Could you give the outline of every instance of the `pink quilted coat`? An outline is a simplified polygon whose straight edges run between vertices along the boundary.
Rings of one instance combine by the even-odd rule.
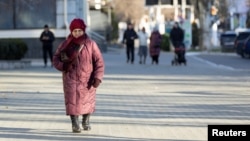
[[[71,65],[72,67],[66,71],[64,71],[63,63],[60,58],[60,53],[63,47],[63,44],[67,44],[67,40],[62,43],[57,49],[53,57],[53,64],[56,69],[63,72],[62,73],[63,84],[65,103],[66,111],[66,115],[77,115],[90,114],[95,111],[96,97],[96,89],[91,84],[93,78],[97,78],[102,81],[104,73],[104,61],[101,53],[97,45],[92,39],[86,38],[85,41],[80,45],[84,47],[83,48],[75,60]]]

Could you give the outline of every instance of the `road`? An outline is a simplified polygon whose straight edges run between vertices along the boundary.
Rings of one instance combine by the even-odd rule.
[[[250,64],[249,66],[250,60],[250,59],[243,59],[235,53],[216,53],[212,52],[214,53],[204,53],[199,55],[198,54],[196,59],[199,59],[205,61],[211,65],[213,65],[223,67],[228,69],[243,70],[250,70]],[[106,27],[108,26],[108,22],[107,15],[106,15],[102,13],[98,10],[91,10],[90,13],[91,26],[90,24],[91,31],[92,30],[99,33],[100,34],[105,37],[106,33]],[[136,41],[136,46],[138,46],[137,43]]]
[[[146,65],[139,65],[137,55],[134,64],[126,64],[125,49],[119,49],[109,48],[108,52],[103,54],[106,68],[103,82],[97,91],[97,104],[96,111],[91,117],[91,121],[92,130],[88,132],[84,132],[77,134],[72,134],[70,119],[65,114],[62,84],[61,73],[53,68],[43,68],[43,64],[42,60],[32,60],[32,67],[23,69],[11,70],[0,70],[0,141],[83,141],[172,141],[207,141],[207,126],[211,124],[250,124],[250,93],[249,89],[250,79],[250,70],[232,69],[218,65],[214,65],[202,59],[205,55],[201,56],[197,54],[187,53],[187,58],[188,62],[187,66],[171,66],[172,53],[161,52],[159,65],[151,65],[150,58],[147,59]]]
[[[246,58],[242,58],[238,55],[235,53],[207,53],[205,54],[201,54],[196,56],[205,61],[209,61],[207,63],[213,64],[218,66],[223,67],[234,70],[240,70],[249,71],[250,69],[250,59]]]

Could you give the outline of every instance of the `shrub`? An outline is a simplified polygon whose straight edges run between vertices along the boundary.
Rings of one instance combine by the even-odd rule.
[[[199,30],[198,26],[194,21],[192,24],[192,47],[193,49],[197,46],[199,45]]]
[[[20,39],[0,39],[0,60],[19,60],[24,57],[24,56],[28,49],[27,44]]]
[[[170,43],[169,34],[166,33],[162,35],[161,49],[165,51],[170,51]]]

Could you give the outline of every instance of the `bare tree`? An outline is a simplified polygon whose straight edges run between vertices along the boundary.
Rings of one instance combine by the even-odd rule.
[[[214,5],[218,10],[216,17],[221,18],[226,18],[228,15],[228,9],[227,0],[191,0],[192,4],[194,7],[195,17],[197,17],[199,19],[200,23],[200,33],[203,35],[198,37],[200,41],[199,44],[200,50],[204,50],[208,49],[212,47],[211,40],[211,26],[214,21],[212,20],[217,20],[215,17],[211,16],[211,6]]]
[[[228,6],[226,0],[191,0],[191,2],[194,7],[195,17],[199,18],[200,24],[200,30],[201,36],[199,36],[199,44],[200,50],[204,50],[208,49],[212,47],[211,40],[211,24],[212,20],[210,10],[212,4],[218,4],[216,5],[219,10],[218,15],[220,17],[226,17],[228,12],[227,8]],[[138,23],[142,15],[146,13],[146,9],[144,7],[144,0],[113,0],[115,14],[118,21],[122,21],[133,22],[134,24]]]
[[[115,15],[116,13],[116,18],[120,21],[122,21],[131,22],[135,24],[139,22],[139,20],[145,12],[144,5],[144,0],[113,0]]]
[[[209,28],[210,20],[210,11],[209,7],[211,2],[211,0],[191,0],[191,1],[194,6],[195,17],[199,17],[198,18],[200,22],[200,32],[202,35],[203,36],[199,36],[199,44],[200,50],[204,50],[208,48],[208,46],[211,46],[210,39],[207,39],[207,37],[210,37],[210,26]]]

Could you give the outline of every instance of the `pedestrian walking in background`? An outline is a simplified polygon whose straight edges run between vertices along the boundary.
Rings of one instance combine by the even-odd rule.
[[[178,48],[179,46],[183,44],[184,40],[184,32],[179,26],[178,22],[175,22],[172,29],[171,28],[170,35],[170,39],[174,47],[174,48]]]
[[[157,27],[156,26],[151,34],[150,39],[150,47],[149,49],[150,55],[152,59],[152,64],[155,64],[153,63],[158,64],[159,62],[159,57],[161,49],[160,44],[161,46],[162,37]]]
[[[171,31],[170,32],[170,39],[174,47],[174,51],[175,55],[173,62],[172,60],[172,65],[177,63],[178,64],[184,63],[186,65],[185,51],[184,38],[184,30],[180,28],[178,22],[175,22],[173,27]]]
[[[145,30],[145,28],[144,26],[141,30],[141,31],[138,32],[139,44],[139,49],[138,54],[140,58],[139,64],[143,64],[141,63],[145,64],[146,63],[146,59],[148,52],[148,46],[147,48],[148,44],[147,41],[149,37]]]
[[[54,66],[52,65],[53,49],[53,43],[55,39],[55,37],[52,31],[50,31],[49,27],[46,23],[46,25],[44,25],[44,30],[41,34],[40,36],[40,40],[42,43],[43,53],[44,67],[47,67],[47,55],[48,53],[51,62],[51,66]]]
[[[53,59],[53,64],[57,70],[62,72],[63,85],[66,111],[66,115],[70,116],[72,124],[72,131],[77,133],[81,132],[78,117],[82,115],[82,126],[83,130],[89,130],[91,129],[89,121],[91,114],[95,112],[96,98],[96,91],[98,87],[102,81],[104,73],[104,61],[101,53],[97,45],[94,41],[90,39],[86,33],[86,26],[85,22],[81,19],[73,19],[70,25],[70,34],[65,41],[60,44],[55,53]]]
[[[128,25],[128,27],[125,31],[123,37],[123,43],[126,43],[126,51],[127,59],[127,63],[131,62],[132,65],[134,62],[134,51],[135,49],[134,44],[134,40],[138,38],[138,36],[134,29],[133,30],[133,26],[130,22]]]

